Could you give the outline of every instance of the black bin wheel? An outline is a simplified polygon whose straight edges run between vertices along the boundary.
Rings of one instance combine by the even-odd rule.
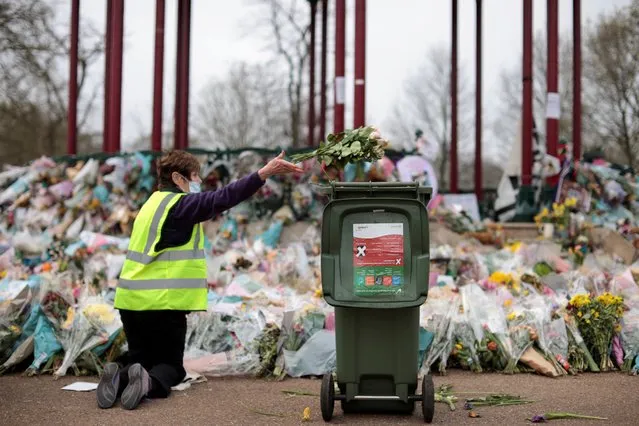
[[[434,415],[435,397],[434,385],[432,377],[430,374],[423,376],[422,385],[422,410],[425,423],[432,423]]]
[[[328,373],[323,376],[321,387],[320,398],[320,402],[322,417],[325,422],[330,422],[332,418],[334,410],[335,390],[333,377],[332,373]]]

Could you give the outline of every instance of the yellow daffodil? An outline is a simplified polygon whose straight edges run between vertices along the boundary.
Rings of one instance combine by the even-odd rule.
[[[519,242],[515,242],[506,246],[507,249],[513,253],[517,253],[520,249],[522,245],[522,243],[518,241]]]
[[[568,198],[565,202],[565,206],[569,208],[575,207],[577,204],[577,199],[574,197],[570,197],[572,198]]]
[[[588,294],[577,294],[571,298],[570,303],[573,307],[579,308],[590,304],[591,300]]]
[[[109,305],[105,304],[92,304],[84,307],[84,314],[89,317],[93,317],[103,323],[110,323],[114,321],[115,317],[114,312]]]
[[[71,307],[69,307],[67,313],[67,317],[65,322],[63,323],[62,328],[65,329],[70,329],[73,323],[75,312],[75,310]]]
[[[606,306],[611,306],[615,305],[616,306],[621,305],[623,302],[623,298],[619,296],[614,296],[610,293],[609,292],[605,292],[596,298],[597,301]]]
[[[500,271],[496,271],[489,277],[489,281],[498,284],[506,285],[510,284],[513,280],[513,278],[511,274]]]

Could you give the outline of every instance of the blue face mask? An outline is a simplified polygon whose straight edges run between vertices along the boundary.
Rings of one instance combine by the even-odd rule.
[[[201,184],[196,182],[190,181],[189,182],[189,192],[192,193],[200,193],[201,191]]]
[[[188,180],[187,178],[181,175],[182,178],[188,183],[189,189],[188,193],[200,193],[201,191],[201,184],[193,181]]]

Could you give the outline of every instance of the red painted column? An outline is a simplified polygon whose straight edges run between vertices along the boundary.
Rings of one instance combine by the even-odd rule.
[[[364,126],[366,121],[365,114],[365,79],[366,57],[366,0],[355,0],[355,72],[354,105],[354,120],[353,127],[358,128]]]
[[[451,123],[450,166],[450,187],[449,189],[451,193],[458,193],[458,140],[457,129],[458,125],[457,100],[457,84],[458,80],[457,75],[457,68],[458,30],[457,26],[458,22],[458,5],[457,0],[452,0],[452,42],[451,65]]]
[[[522,185],[531,185],[532,181],[532,160],[533,116],[533,87],[532,83],[533,73],[533,4],[532,0],[523,0],[523,69],[522,67],[523,79],[522,128],[521,136],[522,154]]]
[[[558,81],[559,55],[558,48],[559,42],[558,19],[558,0],[547,0],[547,86],[548,98],[558,96]],[[546,111],[552,113],[549,117],[547,113],[546,126],[547,154],[557,157],[558,152],[559,130],[559,117],[552,115],[553,111]],[[558,185],[559,176],[555,176],[548,179],[547,183],[553,186]],[[548,102],[553,102],[549,98]]]
[[[573,91],[573,115],[572,119],[573,123],[573,157],[574,161],[580,161],[581,157],[582,115],[581,92],[581,73],[582,69],[581,42],[581,0],[573,0]]]
[[[346,14],[346,0],[336,0],[335,19],[336,19],[335,32],[335,68],[334,72],[335,76],[334,85],[334,111],[333,128],[334,133],[338,133],[344,130],[345,113],[344,109],[345,95],[345,36]]]
[[[327,70],[327,34],[328,12],[328,0],[322,0],[322,6],[321,39],[321,71],[320,106],[320,139],[324,140],[326,136],[326,120],[327,98],[326,88]]]
[[[77,154],[77,112],[78,90],[77,72],[78,64],[78,50],[79,28],[79,16],[80,0],[73,0],[71,4],[71,25],[70,38],[71,42],[70,47],[69,72],[69,99],[67,129],[67,154],[72,155]]]
[[[317,4],[317,0],[310,0],[310,41],[309,64],[309,80],[308,119],[307,144],[310,148],[315,145],[315,122],[316,118],[315,113],[315,72],[316,64],[315,60],[316,52],[316,24]]]
[[[110,109],[111,111],[109,137],[111,142],[109,144],[110,152],[119,152],[121,139],[121,106],[122,84],[123,39],[124,21],[124,0],[113,0],[113,19],[112,28],[113,32],[111,70],[110,76],[111,82],[111,94]]]
[[[483,195],[483,178],[482,173],[483,169],[482,148],[482,0],[476,0],[476,79],[475,102],[476,115],[475,132],[475,193],[478,200],[481,200]]]
[[[165,15],[165,0],[156,0],[155,46],[154,67],[153,102],[153,116],[152,139],[152,150],[157,152],[162,150],[162,133],[163,99],[163,79],[164,57],[164,37]]]
[[[106,25],[105,36],[106,40],[105,47],[105,62],[104,85],[104,106],[103,137],[103,152],[111,152],[110,145],[109,131],[111,126],[110,120],[111,84],[111,66],[112,44],[113,5],[112,0],[107,0],[106,21]]]
[[[178,3],[178,19],[177,54],[176,77],[176,97],[175,108],[174,145],[176,149],[184,149],[188,148],[188,125],[189,103],[190,37],[190,28],[191,0],[180,0]]]

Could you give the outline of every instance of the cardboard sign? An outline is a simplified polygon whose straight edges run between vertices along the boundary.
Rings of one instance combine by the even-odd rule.
[[[444,201],[444,205],[450,208],[457,206],[467,213],[475,222],[480,222],[481,218],[477,198],[475,194],[443,194]]]

